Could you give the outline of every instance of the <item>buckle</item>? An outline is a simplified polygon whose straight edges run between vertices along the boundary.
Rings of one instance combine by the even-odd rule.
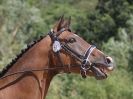
[[[87,77],[86,70],[82,69],[81,68],[80,73],[83,79],[84,78],[85,79]]]

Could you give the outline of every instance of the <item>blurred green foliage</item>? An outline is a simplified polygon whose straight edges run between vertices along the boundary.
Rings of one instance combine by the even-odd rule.
[[[102,49],[102,51],[109,55],[113,57],[115,61],[116,67],[115,71],[110,75],[108,79],[102,81],[98,81],[93,78],[89,77],[85,80],[80,77],[80,75],[70,74],[59,75],[54,78],[51,84],[47,97],[47,99],[133,99],[133,55],[133,0],[0,0],[0,66],[1,70],[6,64],[8,64],[11,60],[21,49],[26,47],[26,44],[36,39],[41,35],[45,35],[48,32],[60,15],[65,14],[66,17],[71,16],[72,18],[72,27],[71,25],[72,30],[76,32],[77,34],[81,36],[90,43],[96,44],[98,48]]]

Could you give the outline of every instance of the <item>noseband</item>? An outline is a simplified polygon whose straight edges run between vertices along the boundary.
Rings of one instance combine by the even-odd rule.
[[[63,49],[72,56],[74,57],[81,62],[80,69],[81,76],[84,78],[86,78],[87,74],[86,75],[87,70],[90,70],[92,65],[93,65],[89,59],[91,54],[96,47],[93,45],[90,46],[86,51],[84,55],[81,55],[68,46],[65,42],[65,44],[60,41],[58,37],[62,32],[67,31],[71,31],[69,30],[68,30],[64,28],[62,29],[58,32],[56,33],[52,30],[47,34],[49,35],[51,39],[53,44],[52,43],[53,47],[53,52],[57,54],[55,55],[57,55],[59,60],[63,67],[64,65],[61,59],[60,54],[62,49]],[[68,67],[69,69],[71,65],[67,65]],[[69,71],[67,72],[70,72],[70,68]]]

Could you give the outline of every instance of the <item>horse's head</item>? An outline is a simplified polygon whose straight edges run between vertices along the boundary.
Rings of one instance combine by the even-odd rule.
[[[108,72],[113,70],[114,66],[113,67],[113,62],[112,58],[106,55],[94,46],[89,44],[84,40],[80,37],[74,33],[70,31],[69,27],[70,25],[70,19],[66,20],[62,19],[64,18],[62,16],[59,21],[57,23],[53,29],[49,34],[53,42],[52,44],[53,48],[53,53],[54,51],[56,57],[55,61],[58,61],[53,63],[55,63],[55,65],[60,65],[64,66],[64,70],[68,72],[79,73],[81,73],[82,77],[86,77],[88,75],[93,76],[97,79],[103,79],[107,78],[107,74]]]

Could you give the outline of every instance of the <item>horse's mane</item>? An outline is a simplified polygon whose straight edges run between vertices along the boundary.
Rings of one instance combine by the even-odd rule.
[[[12,61],[3,68],[0,72],[0,77],[4,76],[5,73],[17,62],[20,57],[22,57],[22,55],[26,52],[37,43],[42,40],[42,39],[46,37],[47,36],[40,36],[40,38],[39,39],[34,41],[27,45],[27,48],[21,50],[20,54],[16,55],[17,56],[13,59],[12,60]]]

